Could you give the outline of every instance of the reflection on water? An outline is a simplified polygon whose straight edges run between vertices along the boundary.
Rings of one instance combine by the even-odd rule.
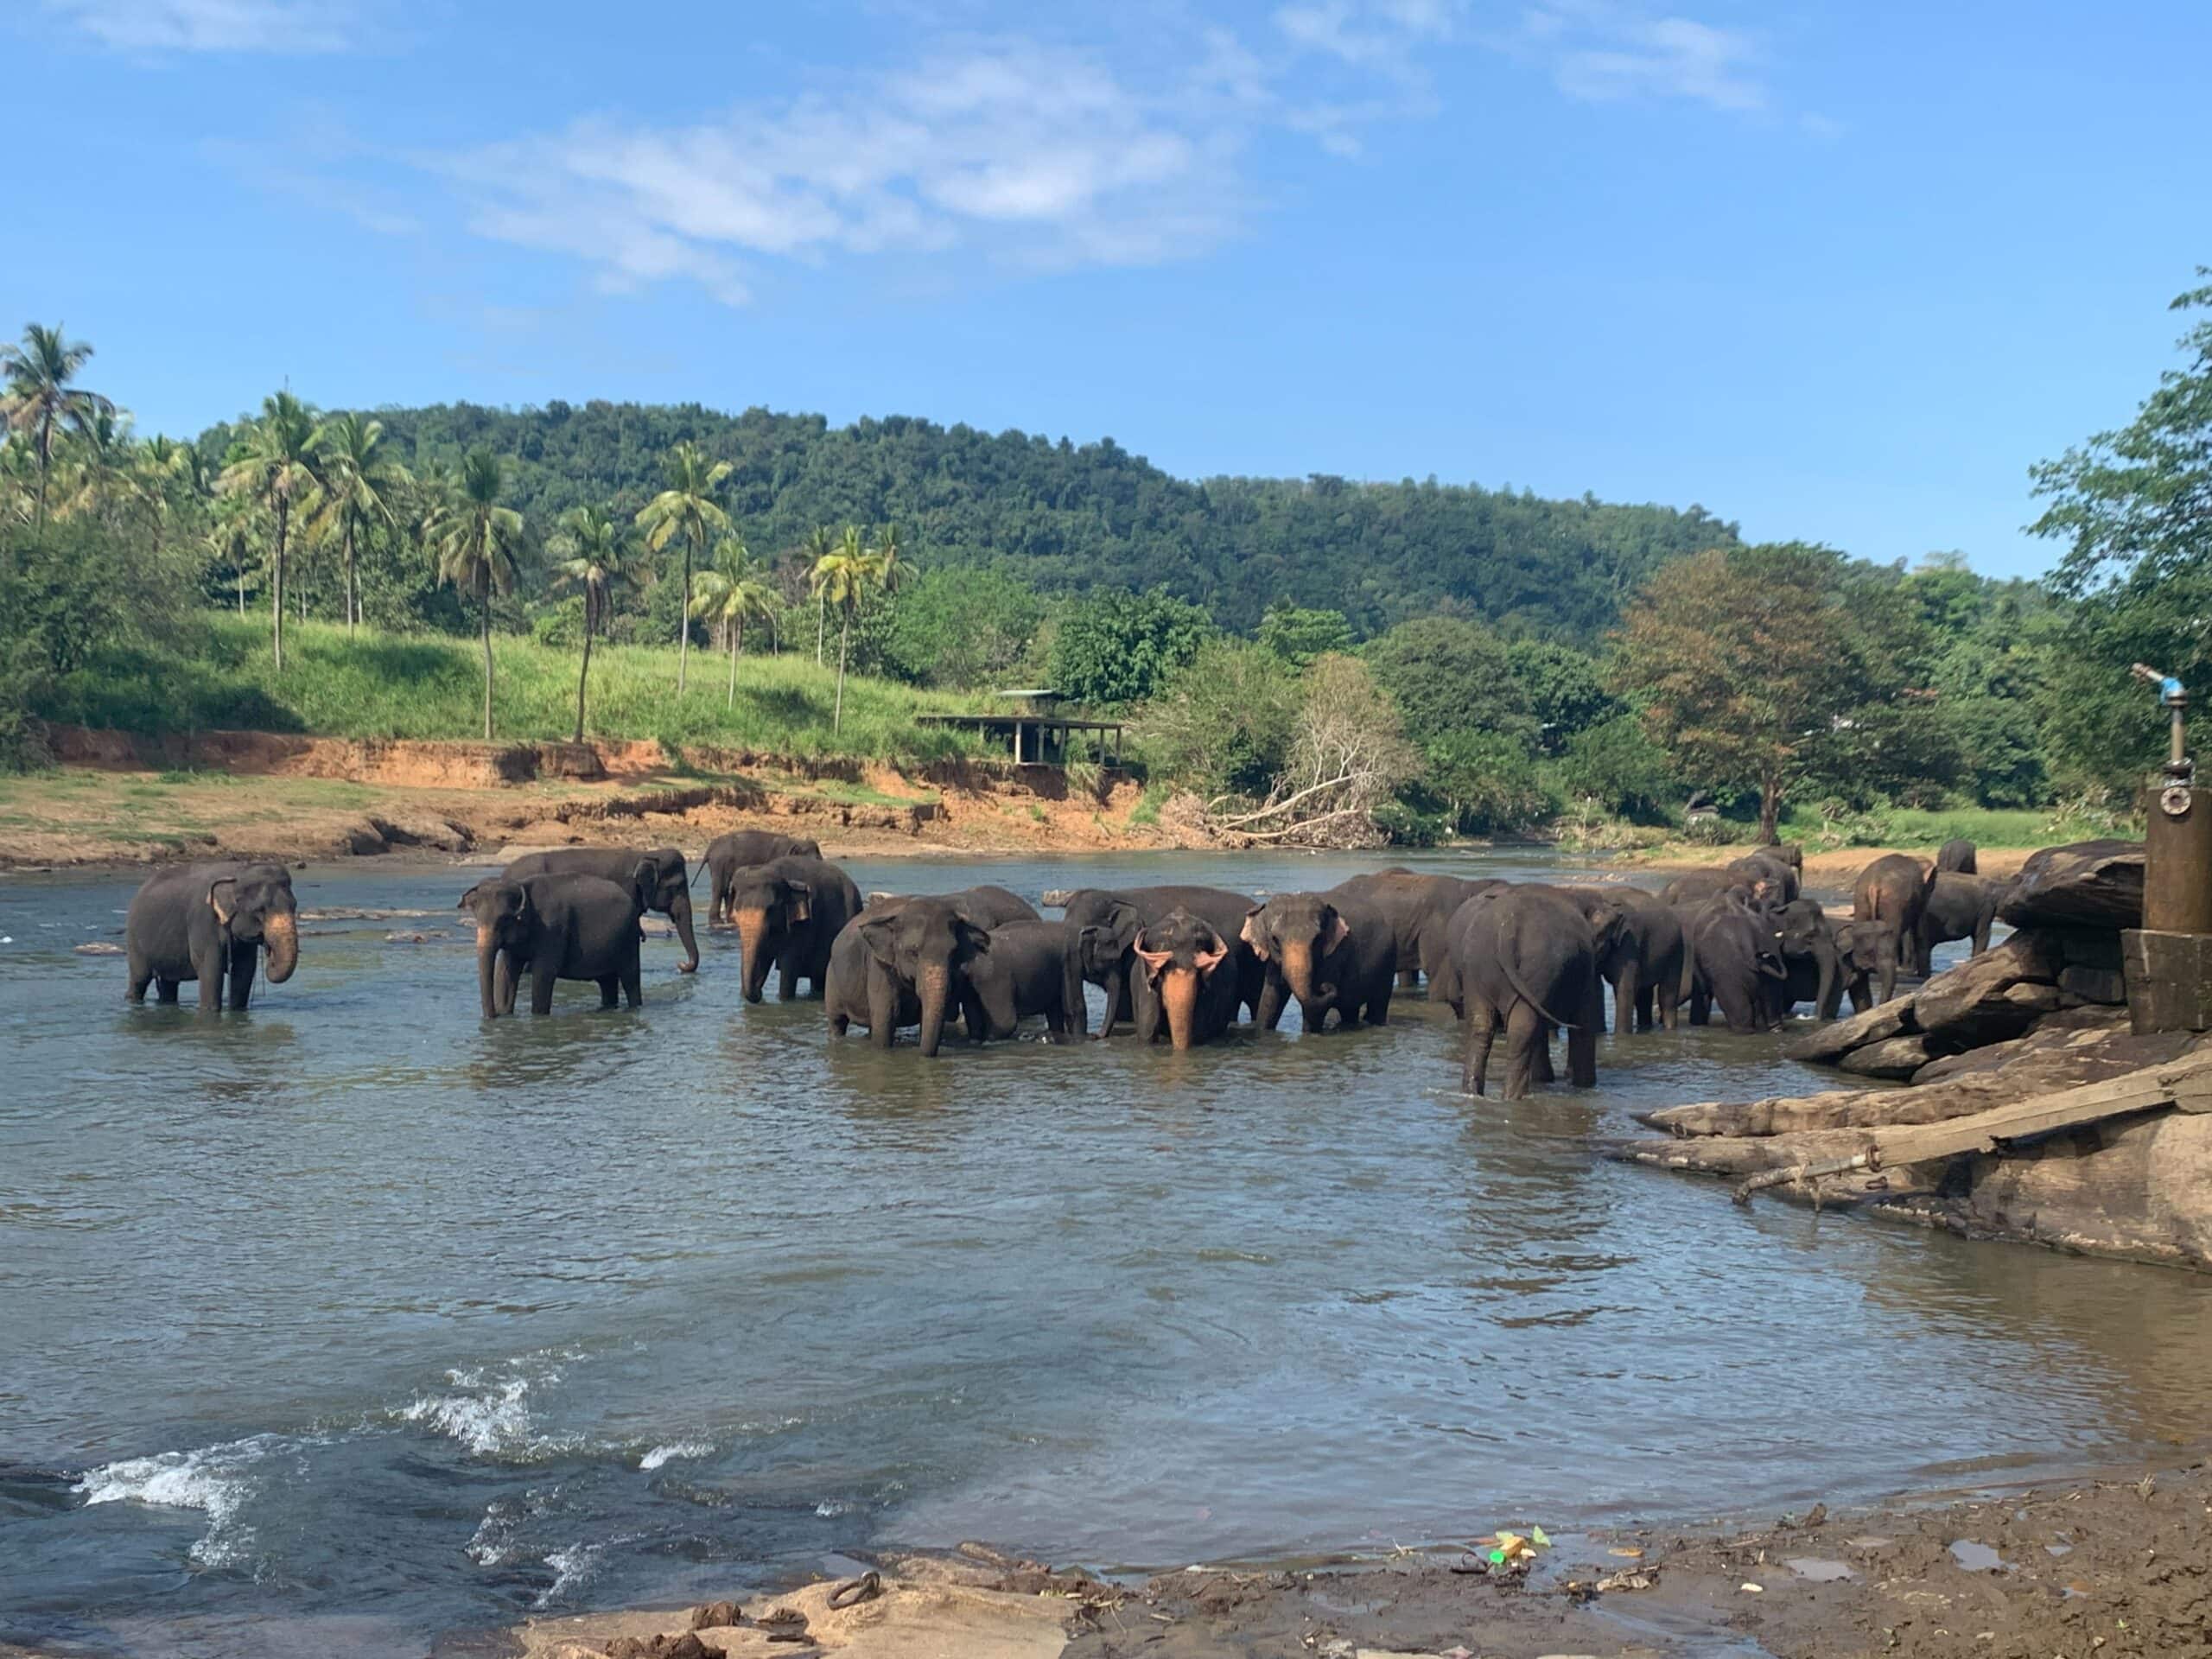
[[[2196,1279],[1728,1201],[1725,1188],[1604,1162],[1592,1149],[1651,1104],[1819,1086],[1764,1039],[1713,1031],[1604,1041],[1598,1091],[1462,1100],[1444,1012],[1401,995],[1387,1031],[1235,1036],[1192,1052],[1025,1040],[939,1058],[828,1039],[819,1003],[743,1005],[732,939],[715,935],[696,977],[677,976],[672,942],[648,942],[645,1009],[599,1012],[593,986],[564,987],[556,1019],[480,1021],[465,919],[444,916],[467,875],[303,873],[302,905],[427,908],[429,943],[388,943],[380,920],[313,923],[298,973],[242,1018],[121,1005],[122,964],[69,951],[119,928],[130,883],[26,881],[1,888],[0,1064],[0,1638],[103,1641],[127,1651],[383,1653],[546,1609],[730,1591],[732,1565],[815,1561],[824,1550],[987,1537],[1102,1566],[1155,1564],[1462,1535],[1503,1517],[1691,1516],[1877,1494],[1990,1469],[2075,1462],[2205,1432],[2212,1336]],[[1353,861],[1169,858],[853,865],[863,889],[1195,880],[1260,890],[1328,885]],[[1458,860],[1465,872],[1530,873],[1504,860]]]

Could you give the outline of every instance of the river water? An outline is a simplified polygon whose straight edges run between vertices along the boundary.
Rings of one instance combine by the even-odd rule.
[[[411,1653],[540,1611],[730,1594],[849,1550],[982,1539],[1109,1569],[1461,1539],[1507,1521],[1700,1520],[2124,1457],[2212,1428],[2212,1325],[2195,1278],[1729,1200],[1724,1187],[1604,1161],[1592,1147],[1649,1105],[1821,1087],[1764,1038],[1708,1031],[1605,1040],[1598,1091],[1555,1089],[1515,1104],[1459,1098],[1447,1012],[1402,996],[1386,1031],[1247,1035],[1194,1052],[1025,1040],[938,1058],[827,1039],[819,1003],[743,1005],[733,938],[709,937],[700,974],[679,977],[674,941],[648,941],[645,1010],[601,1014],[592,986],[565,987],[554,1019],[480,1021],[459,870],[364,867],[300,872],[302,907],[423,909],[421,919],[308,922],[298,973],[241,1018],[123,1004],[123,962],[72,951],[118,936],[130,880],[18,879],[0,893],[0,1639],[190,1656]],[[1325,886],[1376,860],[1154,857],[851,862],[862,889],[1208,881],[1253,892]],[[1537,874],[1525,858],[1437,861],[1460,874]]]

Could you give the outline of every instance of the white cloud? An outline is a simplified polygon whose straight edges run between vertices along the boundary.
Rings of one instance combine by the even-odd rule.
[[[359,18],[347,0],[42,0],[46,10],[71,22],[111,48],[132,51],[243,52],[304,54],[339,52],[352,44]]]
[[[1191,254],[1226,235],[1239,217],[1233,160],[1246,124],[1229,116],[1250,72],[1220,40],[1198,72],[1205,82],[1147,96],[1087,55],[1019,42],[942,54],[836,96],[816,94],[676,129],[606,118],[575,123],[559,134],[496,145],[436,162],[468,198],[473,228],[489,238],[575,255],[592,266],[600,285],[616,291],[670,278],[689,278],[733,305],[749,296],[748,269],[764,259],[820,260],[835,254],[934,253],[958,248],[1024,264],[1151,264]]]
[[[1569,96],[1599,102],[1641,98],[1678,98],[1729,111],[1751,111],[1767,108],[1769,94],[1758,72],[1761,56],[1755,41],[1743,31],[1717,27],[1680,16],[1656,16],[1605,0],[1540,0],[1523,15],[1522,42],[1549,63],[1556,85]]]

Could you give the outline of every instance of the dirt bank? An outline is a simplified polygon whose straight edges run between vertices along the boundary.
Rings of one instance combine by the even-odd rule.
[[[1935,845],[1895,845],[1805,852],[1802,877],[1807,887],[1847,893],[1859,872],[1876,860],[1893,853],[1932,862],[1938,849]],[[1603,861],[1608,868],[1627,868],[1673,874],[1722,866],[1756,849],[1748,844],[1712,848],[1675,845],[1644,852],[1624,854]],[[2037,849],[2031,848],[1986,848],[1977,850],[1977,874],[2010,879]]]
[[[695,849],[725,830],[760,826],[813,836],[830,855],[932,851],[1107,850],[1178,845],[1171,831],[1136,821],[1144,792],[1127,774],[1107,774],[1089,788],[1053,767],[946,761],[910,772],[848,758],[798,758],[693,747],[671,759],[658,744],[584,745],[365,742],[247,733],[209,733],[157,741],[64,728],[54,742],[65,764],[28,778],[0,779],[0,868],[48,868],[229,856],[312,861],[416,850],[447,855],[521,845],[676,844]]]
[[[1443,1552],[1405,1552],[1367,1563],[1251,1572],[1191,1568],[1130,1586],[1013,1561],[974,1546],[955,1558],[884,1562],[886,1592],[849,1611],[831,1612],[828,1583],[745,1606],[741,1624],[699,1630],[696,1649],[683,1645],[690,1613],[633,1613],[534,1622],[517,1632],[530,1659],[568,1659],[634,1652],[684,1656],[823,1652],[877,1659],[959,1654],[987,1659],[1389,1659],[1392,1656],[1770,1656],[1816,1659],[1881,1654],[1909,1659],[2048,1659],[2048,1656],[2171,1656],[2212,1651],[2212,1465],[2180,1469],[1830,1512],[1825,1506],[1760,1525],[1695,1531],[1637,1528],[1556,1537],[1523,1571],[1491,1567],[1494,1534]],[[1524,1537],[1541,1516],[1498,1520]]]

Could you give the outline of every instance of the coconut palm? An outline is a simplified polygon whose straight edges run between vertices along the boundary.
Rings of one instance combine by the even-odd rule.
[[[574,741],[580,746],[585,739],[586,690],[594,639],[610,619],[615,590],[632,583],[637,573],[637,552],[625,525],[619,524],[602,506],[585,505],[571,509],[562,517],[550,548],[556,557],[555,586],[580,586],[584,601],[584,631]]]
[[[10,430],[30,437],[38,474],[35,520],[42,530],[47,518],[47,499],[55,429],[81,433],[103,410],[112,414],[113,404],[101,395],[71,384],[94,352],[89,344],[66,340],[61,324],[50,328],[34,323],[26,326],[21,345],[0,346],[0,416]]]
[[[385,429],[382,422],[348,412],[326,420],[315,431],[311,443],[321,464],[324,484],[317,516],[320,529],[336,534],[340,546],[346,624],[349,635],[357,627],[360,614],[357,557],[361,534],[375,524],[395,524],[402,493],[410,481],[406,470],[385,450]]]
[[[712,497],[734,470],[730,462],[711,461],[699,445],[688,441],[676,444],[664,464],[669,485],[637,515],[637,524],[646,531],[647,546],[658,554],[674,539],[683,540],[684,559],[679,643],[679,696],[685,687],[695,555],[703,556],[710,534],[729,531],[730,518]]]
[[[214,563],[234,567],[238,614],[242,620],[246,614],[247,573],[255,554],[251,502],[240,498],[229,497],[218,499],[202,543]]]
[[[868,594],[880,588],[883,568],[880,552],[867,548],[859,525],[849,525],[836,550],[824,556],[814,566],[810,579],[823,606],[838,608],[842,619],[833,732],[842,731],[842,705],[851,623]]]
[[[318,460],[311,446],[315,423],[308,408],[287,389],[265,397],[262,416],[248,423],[219,480],[222,494],[253,500],[269,511],[274,524],[270,547],[273,656],[277,671],[283,666],[283,597],[289,534],[295,508],[311,505],[320,486]]]
[[[886,594],[896,594],[914,574],[914,566],[902,557],[902,544],[895,523],[887,523],[878,534],[876,550],[880,566],[877,583],[878,590]]]
[[[827,525],[817,525],[810,537],[805,550],[810,573],[836,551],[836,543]],[[817,587],[817,666],[823,665],[827,601]]]
[[[141,488],[139,446],[132,432],[131,417],[109,404],[92,411],[67,448],[67,466],[60,472],[64,481],[56,510],[64,516],[79,513],[92,514],[113,528],[133,500],[147,500]]]
[[[748,620],[772,619],[774,613],[774,591],[761,576],[742,540],[726,537],[717,544],[715,565],[700,575],[698,594],[693,606],[698,616],[724,630],[729,640],[729,672],[726,709],[734,709],[737,659],[741,653],[744,626]]]
[[[465,455],[454,501],[437,525],[440,578],[474,596],[479,607],[485,672],[484,737],[488,741],[494,736],[493,702],[494,670],[491,642],[491,604],[493,594],[512,592],[515,578],[515,557],[524,541],[524,521],[519,512],[498,505],[504,482],[500,459],[480,448]]]

